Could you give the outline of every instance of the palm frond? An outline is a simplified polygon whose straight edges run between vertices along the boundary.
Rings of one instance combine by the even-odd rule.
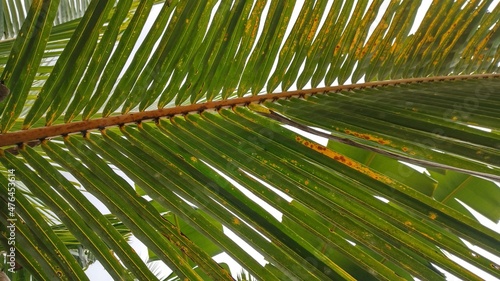
[[[499,279],[500,266],[467,247],[468,242],[499,256],[500,233],[482,225],[464,206],[471,207],[493,220],[499,220],[500,192],[491,181],[500,179],[499,76],[500,6],[493,1],[432,1],[421,22],[414,26],[425,1],[312,1],[166,1],[77,1],[51,0],[13,6],[0,5],[3,27],[10,39],[0,42],[1,77],[11,93],[0,104],[0,159],[5,173],[0,176],[2,203],[16,202],[14,210],[1,208],[1,224],[6,227],[16,217],[15,240],[19,261],[36,279],[89,279],[76,259],[24,193],[12,195],[10,177],[21,183],[53,213],[85,248],[90,250],[114,279],[156,280],[155,276],[122,236],[82,192],[90,192],[163,262],[182,280],[232,280],[230,273],[211,258],[215,253],[226,252],[258,280],[357,280],[445,279],[439,267],[465,280],[479,280],[478,275],[447,257],[450,253]],[[264,266],[224,233],[226,227],[265,257]],[[430,171],[429,176],[406,171],[398,160],[421,165]],[[304,131],[330,141],[322,144],[306,138]],[[7,249],[10,232],[0,232],[2,246]],[[154,20],[149,31],[143,28]]]

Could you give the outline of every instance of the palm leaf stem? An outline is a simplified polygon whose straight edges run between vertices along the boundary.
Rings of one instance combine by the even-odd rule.
[[[164,117],[172,117],[176,115],[184,115],[193,112],[201,112],[211,109],[219,109],[225,107],[232,107],[238,105],[247,105],[251,103],[261,103],[268,100],[286,99],[295,96],[301,97],[307,95],[322,93],[334,92],[344,90],[349,90],[398,85],[402,84],[457,80],[499,78],[500,74],[477,74],[475,75],[439,76],[431,77],[413,78],[362,83],[349,85],[342,85],[302,90],[290,91],[251,96],[218,101],[187,105],[170,108],[163,108],[155,110],[132,113],[116,116],[106,117],[64,124],[55,125],[8,133],[0,135],[0,147],[18,144],[48,138],[75,133],[84,132],[88,130],[101,129],[107,127],[156,119]],[[406,161],[409,159],[400,159]]]

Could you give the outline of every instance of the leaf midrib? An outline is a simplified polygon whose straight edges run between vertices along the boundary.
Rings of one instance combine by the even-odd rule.
[[[84,132],[90,130],[101,129],[112,126],[122,125],[130,123],[137,123],[146,120],[152,120],[164,117],[172,117],[176,115],[185,115],[189,113],[200,113],[206,110],[217,110],[221,108],[242,105],[247,105],[251,103],[261,103],[268,100],[275,100],[293,97],[301,97],[314,94],[376,87],[391,86],[402,84],[458,80],[476,79],[499,78],[500,74],[476,74],[472,75],[439,76],[401,79],[370,82],[347,85],[342,85],[302,90],[289,91],[278,93],[272,93],[254,96],[236,98],[218,101],[211,101],[203,103],[172,107],[140,112],[131,113],[117,116],[111,116],[94,119],[23,130],[1,134],[0,137],[0,147],[9,146],[45,139],[58,136]]]

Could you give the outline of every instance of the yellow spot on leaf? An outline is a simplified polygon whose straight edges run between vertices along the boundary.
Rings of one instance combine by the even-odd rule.
[[[377,172],[346,156],[333,151],[323,146],[307,140],[303,139],[299,136],[295,136],[295,140],[300,143],[334,160],[371,177],[372,178],[387,184],[392,184],[393,180]]]
[[[433,220],[435,220],[437,218],[437,214],[432,212],[429,213],[429,218]]]
[[[232,222],[233,220],[233,224],[238,225],[240,224],[240,220],[238,218],[234,217],[233,216]]]
[[[259,104],[254,103],[250,103],[248,106],[248,108],[256,112],[258,112],[266,114],[270,114],[270,110],[266,107],[263,106]]]
[[[343,131],[347,134],[352,135],[358,138],[365,139],[371,141],[378,142],[379,144],[386,145],[391,143],[391,141],[390,140],[386,140],[382,138],[378,137],[369,134],[359,133],[346,129]]]

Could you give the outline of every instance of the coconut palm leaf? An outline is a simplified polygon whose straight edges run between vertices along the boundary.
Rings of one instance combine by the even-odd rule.
[[[0,150],[2,198],[2,245],[6,248],[15,240],[16,261],[39,280],[89,279],[67,245],[52,231],[43,215],[17,187],[24,186],[64,225],[85,249],[89,249],[114,280],[153,280],[157,278],[95,205],[98,200],[148,248],[151,260],[161,260],[182,280],[232,280],[231,273],[211,258],[224,251],[258,280],[356,280],[444,279],[443,270],[465,280],[480,280],[480,271],[500,279],[500,266],[466,245],[473,244],[499,257],[500,233],[480,223],[471,209],[496,222],[500,220],[500,191],[493,181],[500,181],[500,127],[499,33],[500,5],[493,1],[434,1],[427,7],[425,1],[330,1],[324,0],[284,1],[94,1],[33,0],[17,6],[0,5],[6,39],[0,43],[1,90],[6,98],[0,102]],[[429,169],[426,175],[408,169],[402,161]],[[449,258],[451,254],[477,267],[473,271]],[[249,245],[244,247],[224,233],[227,228]],[[248,252],[250,246],[266,258],[259,262]],[[90,200],[83,192],[89,192],[98,199]]]

